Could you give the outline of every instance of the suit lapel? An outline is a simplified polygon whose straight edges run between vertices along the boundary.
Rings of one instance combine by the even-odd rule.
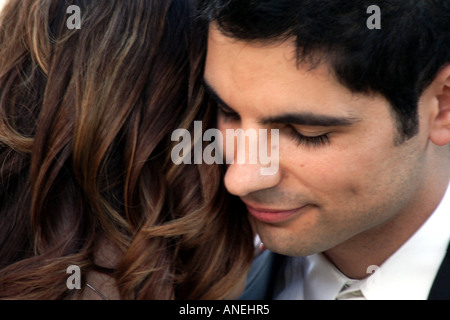
[[[242,300],[272,300],[276,283],[277,276],[280,270],[282,262],[283,262],[285,257],[267,250],[256,258],[249,272],[247,279],[246,289],[239,299]]]
[[[450,300],[450,246],[449,246],[445,257],[440,267],[437,275],[435,279],[431,290],[429,295],[428,300]]]

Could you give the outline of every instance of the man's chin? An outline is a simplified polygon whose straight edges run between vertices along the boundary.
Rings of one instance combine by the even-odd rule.
[[[265,236],[260,234],[261,240],[265,248],[275,253],[281,254],[283,255],[296,257],[305,256],[315,253],[310,247],[300,246],[295,243],[278,238],[274,240],[273,236]]]

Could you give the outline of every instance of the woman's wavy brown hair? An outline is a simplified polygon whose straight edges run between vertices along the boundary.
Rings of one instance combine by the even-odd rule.
[[[193,120],[202,120],[204,128],[214,126],[215,116],[205,96],[201,82],[205,52],[205,34],[193,23],[194,5],[188,0],[9,0],[0,15],[0,298],[25,299],[77,299],[82,290],[67,290],[67,266],[76,265],[82,269],[83,283],[88,272],[102,268],[95,263],[100,244],[106,238],[121,254],[110,275],[114,278],[122,299],[219,299],[225,297],[247,270],[252,256],[252,232],[238,201],[226,194],[222,184],[223,173],[218,165],[175,165],[171,160],[171,133],[179,127],[193,131]],[[66,25],[68,5],[79,5],[82,14],[81,29],[70,30]]]

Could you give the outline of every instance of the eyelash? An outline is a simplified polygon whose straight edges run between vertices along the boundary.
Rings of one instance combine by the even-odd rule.
[[[306,147],[321,147],[326,146],[330,144],[330,142],[329,133],[318,136],[312,137],[305,136],[301,134],[293,128],[291,126],[290,134],[291,138],[292,138],[297,142],[298,146],[302,145]]]
[[[319,136],[313,137],[304,136],[292,127],[290,127],[289,133],[290,137],[296,141],[299,148],[302,145],[306,147],[322,147],[330,144],[329,134],[324,134]],[[218,108],[218,114],[223,117],[225,122],[230,121],[236,121],[240,119],[239,114],[227,111],[226,109],[219,105]]]

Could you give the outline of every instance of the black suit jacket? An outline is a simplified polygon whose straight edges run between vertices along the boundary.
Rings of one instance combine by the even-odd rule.
[[[267,251],[257,258],[254,263],[248,277],[246,289],[240,299],[243,300],[272,300],[273,298],[278,272],[283,265],[286,258],[287,257]],[[450,245],[447,249],[446,255],[440,267],[429,294],[428,300],[450,300]]]
[[[428,297],[429,300],[450,300],[450,245],[447,249],[446,255],[440,267],[437,275],[434,281],[432,288]]]

